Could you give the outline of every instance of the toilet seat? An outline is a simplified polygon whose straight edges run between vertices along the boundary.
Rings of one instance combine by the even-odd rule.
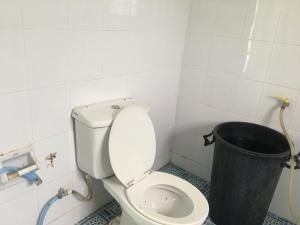
[[[145,110],[136,106],[128,106],[118,113],[112,125],[109,138],[109,156],[112,168],[116,176],[126,188],[143,178],[148,172],[150,172],[155,159],[156,147],[155,131],[151,119]]]
[[[202,224],[208,215],[208,205],[207,201],[200,191],[191,184],[184,180],[175,176],[164,173],[151,171],[155,158],[156,148],[156,144],[154,128],[150,118],[146,111],[136,106],[128,106],[118,113],[112,125],[109,138],[109,158],[115,175],[125,188],[126,200],[136,212],[149,220],[162,225],[195,225]]]
[[[175,176],[166,173],[158,172],[153,172],[131,187],[127,188],[126,193],[127,198],[133,207],[140,213],[146,217],[158,223],[165,225],[187,225],[202,224],[208,216],[209,208],[206,198],[203,195],[198,189],[191,184],[184,180]],[[157,190],[162,189],[163,193],[165,188],[172,192],[176,192],[184,201],[177,203],[181,206],[181,210],[186,207],[190,207],[190,212],[186,212],[186,214],[182,216],[182,212],[177,212],[181,215],[175,215],[176,213],[172,215],[164,214],[157,212],[157,210],[151,210],[151,207],[145,207],[146,199],[150,192],[148,191],[156,187]],[[157,202],[165,200],[163,196],[157,196],[163,198],[160,200],[156,199]],[[183,207],[182,203],[187,203],[187,205]],[[150,203],[152,207],[153,206],[153,202]]]

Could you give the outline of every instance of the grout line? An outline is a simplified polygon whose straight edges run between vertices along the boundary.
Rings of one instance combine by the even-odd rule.
[[[273,39],[273,43],[281,43],[277,41],[278,37],[279,27],[283,16],[285,12],[287,7],[288,7],[287,2],[289,0],[281,0],[280,11],[279,15],[277,19],[277,23],[276,25],[274,34]]]
[[[183,155],[176,152],[174,151],[176,150],[172,150],[171,153],[176,155],[184,159],[184,160],[188,160],[192,162],[193,163],[198,164],[196,165],[206,167],[206,169],[210,169],[211,168],[195,160]]]
[[[240,36],[241,37],[235,36],[223,35],[219,35],[206,33],[202,33],[190,32],[191,33],[187,33],[187,35],[196,36],[205,36],[218,38],[231,39],[235,39],[248,40],[260,42],[269,43],[275,43],[285,45],[296,46],[300,46],[300,43],[292,43],[276,41],[272,40],[268,40],[252,38]]]
[[[49,221],[46,225],[50,225],[54,222],[57,221],[63,217],[70,213],[72,213],[72,219],[74,219],[74,208],[72,208],[72,209],[64,213],[58,217],[55,218]]]
[[[260,83],[269,85],[276,86],[284,88],[286,88],[297,91],[300,90],[300,88],[297,88],[285,85],[275,83],[270,81],[264,80],[263,81],[252,79],[246,77],[234,75],[229,73],[224,73],[224,77],[230,77],[234,78],[235,77],[243,80],[255,82],[256,83]],[[206,69],[207,68],[197,68],[195,67],[183,66],[184,69],[190,70],[194,70],[205,71]],[[213,70],[209,69],[206,71],[212,73],[216,75],[220,74],[220,72],[217,72]],[[268,68],[266,73],[267,74],[268,72]],[[267,67],[269,67],[268,65]],[[269,62],[268,63],[269,65]]]

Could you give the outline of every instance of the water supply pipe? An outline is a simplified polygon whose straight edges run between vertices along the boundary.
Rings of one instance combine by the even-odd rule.
[[[89,175],[85,174],[83,177],[88,188],[88,194],[85,196],[77,191],[75,190],[61,188],[59,189],[57,194],[48,200],[47,202],[42,209],[38,218],[37,225],[44,225],[44,221],[47,213],[48,211],[51,207],[56,201],[65,197],[72,194],[80,201],[89,201],[91,200],[93,196],[92,189],[92,183],[91,178]]]
[[[294,188],[294,178],[296,163],[296,152],[294,144],[286,128],[284,121],[284,112],[286,108],[290,105],[289,99],[284,97],[274,97],[282,103],[280,111],[280,124],[283,132],[288,142],[290,148],[291,156],[289,167],[290,169],[289,175],[288,190],[288,200],[289,210],[297,225],[300,225],[300,218],[297,213],[294,207],[293,186]]]

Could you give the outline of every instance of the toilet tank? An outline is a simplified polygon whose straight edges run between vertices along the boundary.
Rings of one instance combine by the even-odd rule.
[[[77,166],[83,171],[96,179],[100,179],[108,177],[114,174],[109,160],[108,143],[110,128],[117,114],[125,107],[131,105],[135,105],[143,108],[148,112],[150,108],[144,104],[136,101],[131,98],[124,98],[115,100],[80,106],[73,109],[72,116],[75,121],[75,134],[76,150]]]

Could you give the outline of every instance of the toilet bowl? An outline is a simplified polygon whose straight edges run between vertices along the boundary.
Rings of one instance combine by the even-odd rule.
[[[209,209],[207,201],[201,192],[194,186],[182,179],[170,174],[159,172],[152,172],[149,176],[130,188],[126,189],[115,176],[103,180],[104,186],[108,191],[119,203],[122,209],[127,212],[127,215],[122,215],[125,225],[128,220],[130,224],[157,225],[199,225],[203,224],[208,215],[208,209]]]
[[[129,188],[125,192],[128,200],[135,210],[149,219],[159,224],[170,225],[178,224],[183,225],[202,224],[206,218],[208,213],[208,207],[207,200],[199,190],[186,181],[173,175],[160,172],[153,172],[144,179],[140,181],[135,185]]]
[[[152,122],[145,108],[137,106],[136,104],[130,104],[122,108],[116,113],[110,117],[107,109],[96,110],[95,112],[87,112],[77,111],[77,116],[81,114],[80,123],[88,121],[96,118],[99,120],[97,112],[101,112],[105,111],[105,124],[109,126],[107,138],[107,142],[100,142],[103,149],[107,144],[108,156],[113,174],[106,173],[102,178],[105,188],[119,203],[122,209],[122,213],[121,217],[113,221],[112,224],[129,225],[199,225],[203,224],[208,215],[209,208],[207,200],[203,195],[196,187],[184,180],[173,175],[155,171],[151,169],[155,160],[156,146],[155,134]],[[83,168],[89,171],[96,171],[89,174],[94,177],[101,172],[94,168],[95,165],[85,165],[86,158],[81,164]],[[87,136],[96,131],[92,128],[83,135]],[[84,142],[88,141],[95,141],[90,137],[85,137]],[[81,129],[78,133],[82,134],[82,124],[77,124]],[[94,151],[99,151],[99,145],[96,145]],[[107,118],[112,118],[112,124],[108,122]],[[98,128],[104,128],[102,123],[102,127],[97,123]],[[82,143],[77,143],[77,145],[83,147]],[[76,135],[77,141],[81,138]],[[88,106],[87,110],[92,110]],[[87,149],[84,150],[87,155]],[[105,171],[109,171],[106,167]]]

